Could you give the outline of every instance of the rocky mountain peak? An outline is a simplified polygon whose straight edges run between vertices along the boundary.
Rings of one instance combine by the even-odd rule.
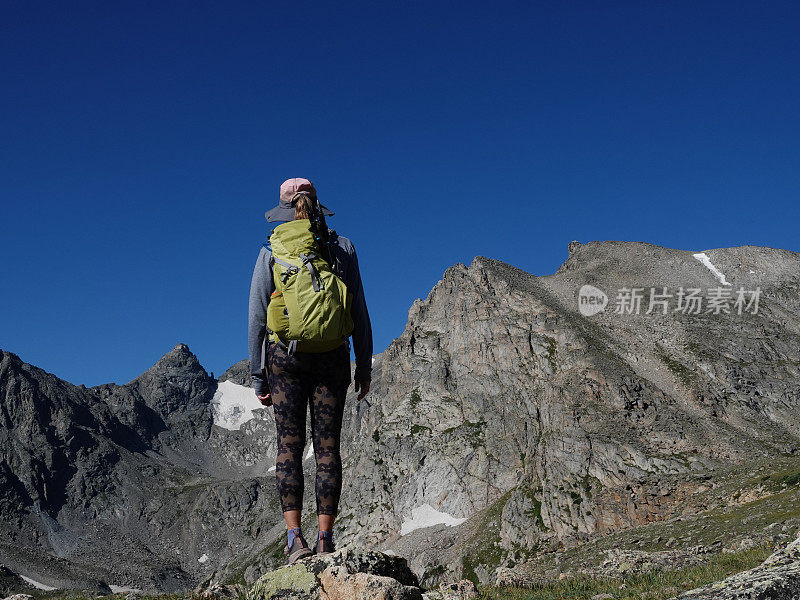
[[[10,352],[5,351],[0,348],[0,361],[5,362],[7,361],[10,362],[20,363],[21,361],[18,356]]]
[[[177,352],[185,354],[192,354],[187,344],[180,342],[173,348],[174,349],[170,352]]]
[[[180,343],[162,357],[147,371],[124,386],[113,386],[102,395],[110,395],[108,400],[121,419],[145,436],[148,430],[158,432],[158,446],[163,453],[169,451],[171,460],[194,467],[205,461],[204,440],[208,439],[213,421],[211,403],[218,384],[206,371],[186,344]]]
[[[463,334],[480,323],[508,313],[508,301],[512,293],[523,293],[527,295],[533,290],[539,290],[536,276],[498,260],[477,255],[468,266],[458,263],[448,268],[424,300],[417,298],[409,309],[407,325],[403,335],[394,341],[390,347],[401,353],[406,346],[419,350],[431,344],[442,348],[452,341],[460,347],[465,338]]]
[[[148,374],[175,375],[177,372],[208,375],[198,359],[185,343],[179,343],[170,351],[164,355],[146,372],[131,382],[132,383],[147,376]]]
[[[225,381],[231,381],[236,384],[245,386],[252,387],[252,383],[249,359],[244,359],[233,365],[220,376],[218,380],[220,384]]]
[[[215,389],[216,382],[206,371],[186,344],[180,343],[162,357],[147,371],[129,383],[126,387],[138,389],[141,396],[147,399],[150,406],[167,416],[177,410],[182,411],[194,405],[207,405]]]

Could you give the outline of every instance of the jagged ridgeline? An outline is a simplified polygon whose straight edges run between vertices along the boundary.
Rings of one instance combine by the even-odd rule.
[[[553,276],[536,277],[501,262],[480,257],[449,269],[425,300],[413,303],[405,331],[375,361],[369,403],[348,396],[343,441],[345,481],[337,536],[340,545],[359,545],[404,555],[423,584],[468,577],[479,583],[493,582],[498,566],[506,578],[531,571],[525,558],[586,550],[576,561],[601,563],[606,541],[657,551],[679,551],[699,543],[726,546],[757,537],[775,521],[795,523],[800,514],[800,254],[755,246],[712,250],[701,255],[640,243],[595,242],[570,246],[570,257]],[[0,351],[0,564],[42,586],[91,589],[187,590],[207,580],[251,582],[282,562],[283,525],[274,486],[275,435],[271,409],[260,408],[249,386],[246,364],[239,363],[215,381],[185,345],[178,345],[143,375],[125,385],[76,387]],[[718,287],[733,290],[727,311],[679,311],[678,290],[698,289],[708,296]],[[588,284],[608,295],[606,309],[588,317],[579,311],[579,290]],[[641,312],[616,311],[615,302],[630,289],[641,289]],[[757,310],[733,304],[739,288],[760,293]],[[313,486],[306,485],[306,520],[313,532]],[[670,305],[647,312],[654,294]],[[737,509],[758,516],[743,525]],[[304,464],[310,477],[314,461],[308,452]]]

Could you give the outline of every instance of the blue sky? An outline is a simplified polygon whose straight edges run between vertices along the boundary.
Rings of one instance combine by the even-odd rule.
[[[636,240],[689,250],[752,244],[800,250],[797,232],[800,183],[800,49],[796,35],[800,4],[716,2],[407,2],[30,2],[3,2],[0,35],[3,93],[0,97],[0,177],[2,280],[0,299],[0,347],[75,383],[128,382],[182,340],[217,374],[246,355],[247,297],[254,260],[269,229],[262,213],[276,203],[279,184],[288,177],[308,177],[316,183],[321,201],[337,212],[329,224],[355,241],[379,352],[403,331],[410,303],[426,295],[448,266],[481,255],[501,259],[535,274],[550,274],[565,260],[569,240]]]

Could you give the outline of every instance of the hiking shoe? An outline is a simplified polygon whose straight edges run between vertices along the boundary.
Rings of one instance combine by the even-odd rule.
[[[287,556],[287,564],[291,565],[297,561],[312,555],[313,553],[302,536],[296,536],[293,541],[291,547],[285,547],[284,551]]]
[[[324,538],[320,538],[317,542],[315,547],[315,551],[316,555],[323,555],[332,553],[336,549],[332,541],[328,539]]]

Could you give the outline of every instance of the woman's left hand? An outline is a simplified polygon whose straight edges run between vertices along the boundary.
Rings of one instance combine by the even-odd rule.
[[[266,394],[268,395],[262,396],[258,395],[257,397],[263,406],[267,407],[272,406],[272,403],[271,394]]]

